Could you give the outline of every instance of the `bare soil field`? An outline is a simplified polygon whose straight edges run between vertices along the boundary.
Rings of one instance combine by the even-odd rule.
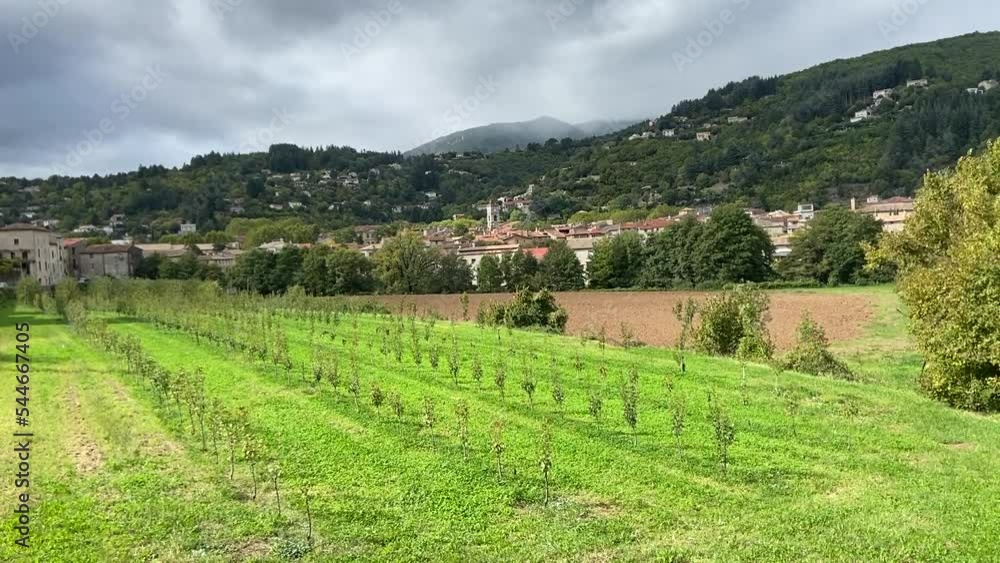
[[[672,312],[674,305],[691,297],[700,302],[711,296],[710,292],[588,292],[556,293],[557,300],[569,313],[567,332],[572,335],[596,335],[604,325],[609,340],[618,341],[623,323],[633,331],[636,338],[644,344],[656,346],[669,346],[674,343],[681,327]],[[824,328],[831,342],[850,340],[857,337],[873,317],[875,307],[874,298],[865,295],[828,292],[796,292],[770,291],[771,303],[769,328],[778,349],[788,349],[794,344],[796,327],[806,311]],[[407,310],[415,304],[418,312],[432,311],[446,318],[459,319],[463,313],[459,295],[421,295],[417,296],[378,296],[373,298],[396,311],[402,307]],[[474,320],[477,309],[485,302],[510,300],[511,294],[470,294],[469,317]]]

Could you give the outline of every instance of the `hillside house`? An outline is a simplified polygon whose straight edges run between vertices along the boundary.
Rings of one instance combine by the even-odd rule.
[[[906,84],[906,88],[921,87],[928,87],[929,83],[928,79],[924,78],[922,79],[912,80],[908,80]]]
[[[125,279],[133,277],[137,266],[142,257],[142,251],[134,246],[128,245],[100,244],[86,247],[78,253],[79,267],[77,274],[80,279],[86,278],[91,279],[102,277],[107,277],[119,279]]]
[[[712,132],[705,131],[695,133],[697,141],[702,142],[707,142],[712,140],[713,136]]]
[[[985,92],[986,91],[979,88],[967,88],[966,91],[968,94],[975,95],[984,94]]]
[[[478,285],[478,272],[479,266],[485,256],[494,256],[498,259],[511,254],[520,250],[520,246],[516,244],[510,244],[506,245],[476,246],[465,247],[457,249],[457,256],[467,263],[472,271],[474,284]]]
[[[870,196],[863,206],[858,206],[856,199],[852,198],[851,207],[852,211],[870,215],[882,223],[884,232],[898,232],[903,230],[907,218],[914,213],[915,202],[912,198],[902,197],[894,197],[883,201],[877,196]]]
[[[815,205],[811,203],[807,203],[803,204],[799,204],[795,213],[795,214],[801,221],[806,222],[810,221],[815,218],[816,211],[815,209]]]
[[[737,124],[747,122],[749,118],[742,116],[732,116],[727,118],[727,124]]]
[[[45,228],[32,225],[19,223],[4,227],[0,231],[0,258],[13,262],[15,280],[23,276],[30,276],[44,287],[52,287],[64,278],[66,270],[62,236]]]
[[[891,88],[889,89],[876,90],[873,94],[873,99],[877,104],[883,100],[888,99],[892,96],[894,91]]]
[[[197,233],[197,225],[194,223],[185,223],[180,225],[180,234],[183,235],[189,234],[193,234]]]
[[[856,112],[851,120],[851,123],[856,123],[873,118],[873,113],[871,109],[865,109]]]
[[[978,88],[984,92],[987,92],[997,87],[1000,83],[996,80],[987,80],[983,81],[978,84]]]
[[[666,138],[672,138],[676,136],[676,130],[674,129],[667,129],[663,131],[662,132],[662,136]]]

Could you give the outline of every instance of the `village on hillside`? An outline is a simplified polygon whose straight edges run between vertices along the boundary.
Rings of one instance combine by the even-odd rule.
[[[101,277],[122,279],[136,277],[140,261],[154,257],[167,261],[177,261],[193,254],[199,263],[215,266],[223,272],[233,268],[241,255],[250,250],[239,241],[222,244],[135,243],[127,236],[96,244],[89,243],[93,235],[114,236],[125,222],[125,216],[115,215],[105,227],[85,226],[66,237],[42,223],[16,223],[0,229],[0,260],[8,260],[14,266],[5,283],[12,283],[22,276],[30,276],[47,288],[66,278],[84,281]],[[454,227],[441,226],[424,228],[420,232],[424,244],[458,256],[468,264],[474,275],[483,258],[489,256],[500,258],[518,252],[528,252],[537,260],[544,258],[552,241],[564,241],[573,252],[586,273],[598,240],[630,232],[638,234],[645,240],[688,218],[703,222],[711,220],[713,207],[683,208],[673,216],[630,222],[605,221],[551,225],[546,228],[521,229],[518,222],[508,220],[514,211],[529,216],[533,194],[530,187],[525,193],[488,202],[480,206],[486,214],[485,220],[460,234]],[[771,238],[777,260],[791,253],[791,236],[807,226],[819,211],[812,203],[804,203],[793,212],[749,208],[744,212]],[[904,197],[882,198],[871,196],[862,201],[851,199],[849,203],[851,211],[872,216],[888,232],[902,231],[906,219],[914,212],[914,199]],[[372,258],[383,245],[379,225],[353,227],[357,243],[338,244],[329,234],[321,235],[315,243],[294,243],[282,239],[265,242],[255,247],[275,254],[291,246],[308,248],[314,245],[345,246]],[[181,234],[197,235],[197,224],[182,224]]]

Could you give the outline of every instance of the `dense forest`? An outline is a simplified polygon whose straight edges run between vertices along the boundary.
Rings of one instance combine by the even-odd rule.
[[[327,231],[358,224],[437,221],[458,214],[480,216],[476,206],[489,198],[520,193],[534,183],[533,213],[537,219],[564,219],[580,211],[605,211],[732,202],[766,209],[789,208],[804,200],[820,204],[875,193],[885,196],[914,193],[925,170],[951,166],[963,154],[983,149],[987,140],[1000,136],[1000,88],[969,94],[982,81],[1000,79],[1000,33],[976,34],[840,60],[784,76],[746,79],[709,92],[704,98],[677,103],[669,113],[611,135],[581,140],[557,139],[487,155],[477,153],[410,156],[334,146],[314,148],[275,144],[266,154],[203,154],[177,170],[154,165],[104,177],[0,178],[0,209],[4,221],[55,219],[65,231],[85,224],[104,226],[113,215],[125,215],[120,231],[154,239],[178,231],[182,222],[195,222],[201,232],[224,229],[235,218],[297,219]],[[871,108],[871,118],[852,124],[854,113]],[[873,102],[874,90],[893,89],[878,105]],[[711,141],[695,141],[697,132],[712,132]],[[928,79],[928,85],[907,87],[907,80]],[[628,140],[630,136],[644,133],[647,138]]]

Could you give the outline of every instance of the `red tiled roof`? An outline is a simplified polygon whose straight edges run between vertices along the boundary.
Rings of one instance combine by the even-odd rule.
[[[541,260],[549,253],[549,248],[543,248],[534,248],[524,249],[524,252],[532,256],[537,260]]]

